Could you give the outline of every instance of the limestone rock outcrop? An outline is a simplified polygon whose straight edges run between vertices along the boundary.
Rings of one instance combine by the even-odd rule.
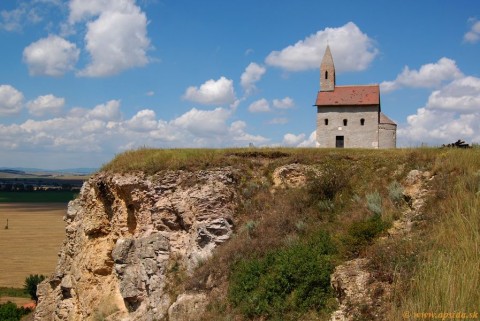
[[[339,309],[334,312],[331,317],[331,321],[341,321],[354,320],[354,315],[360,315],[359,310],[366,307],[374,313],[371,316],[371,320],[384,320],[384,298],[389,296],[391,292],[391,288],[390,284],[374,279],[368,269],[369,260],[365,258],[359,258],[348,261],[337,267],[331,277],[331,284],[336,293],[337,298],[339,302]]]
[[[205,310],[208,302],[206,294],[201,292],[199,293],[184,293],[178,296],[177,300],[171,305],[168,311],[168,321],[191,321],[194,317],[202,314]]]
[[[278,167],[274,171],[272,175],[273,185],[274,188],[294,188],[303,187],[306,183],[309,175],[320,175],[320,171],[315,167],[311,165],[298,164],[294,163]]]
[[[176,298],[170,289],[170,274],[180,269],[187,272],[211,255],[214,248],[229,239],[233,230],[233,216],[237,197],[235,188],[238,174],[231,167],[193,172],[179,171],[165,171],[149,177],[142,173],[124,174],[98,173],[85,183],[78,198],[69,204],[66,216],[66,239],[60,251],[58,264],[54,274],[38,286],[39,303],[35,313],[35,320],[79,320],[159,320],[169,315],[171,320],[184,320],[197,308],[205,308],[205,294],[183,294]]]

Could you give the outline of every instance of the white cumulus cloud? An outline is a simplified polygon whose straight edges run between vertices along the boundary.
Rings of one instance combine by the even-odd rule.
[[[249,105],[248,110],[253,113],[266,112],[267,112],[271,111],[269,102],[265,99],[264,98],[254,102]]]
[[[255,85],[262,77],[265,73],[266,72],[266,68],[257,64],[252,62],[247,67],[241,76],[241,85],[248,96],[250,94],[257,89]]]
[[[136,114],[129,120],[125,123],[130,129],[142,131],[147,131],[152,130],[156,128],[158,124],[158,122],[156,119],[156,113],[152,110],[141,110]]]
[[[76,45],[58,36],[51,35],[46,38],[41,39],[31,44],[24,49],[23,54],[23,60],[28,66],[30,75],[39,76],[45,75],[58,77],[73,69],[78,60],[80,52]]]
[[[75,23],[95,17],[105,12],[122,12],[129,13],[138,9],[138,8],[135,4],[135,0],[71,0],[69,4],[70,11],[69,20],[71,23]]]
[[[23,103],[24,97],[22,93],[13,87],[9,85],[0,85],[0,115],[11,115],[19,113],[23,107]]]
[[[472,43],[477,43],[480,39],[480,21],[475,21],[472,26],[470,30],[464,35],[464,41],[467,42],[474,44]]]
[[[275,108],[282,109],[289,109],[294,107],[295,105],[294,101],[293,99],[289,97],[286,97],[282,99],[274,99],[273,101],[273,105]]]
[[[290,146],[296,146],[305,140],[305,135],[304,133],[297,135],[290,133],[288,133],[284,135],[283,142],[281,142],[285,145]]]
[[[229,131],[229,136],[231,137],[232,143],[234,146],[238,143],[240,143],[240,146],[246,146],[247,143],[252,143],[261,144],[265,143],[269,141],[269,139],[264,137],[260,135],[253,135],[246,132],[247,124],[243,121],[236,121],[231,124]]]
[[[95,77],[103,77],[117,74],[124,70],[145,65],[150,61],[146,53],[150,47],[150,40],[147,34],[147,17],[136,4],[134,0],[120,0],[116,1],[108,0],[71,0],[70,5],[70,13],[69,20],[72,25],[86,20],[87,31],[85,36],[86,48],[90,55],[91,61],[84,69],[78,72],[78,76]]]
[[[316,131],[313,131],[309,136],[308,138],[298,144],[297,147],[316,147],[317,143],[316,138]]]
[[[236,98],[235,93],[233,86],[233,81],[222,76],[220,79],[216,80],[211,79],[207,81],[199,87],[194,86],[188,87],[183,97],[183,99],[202,104],[207,105],[221,105],[234,103]]]
[[[201,137],[219,135],[227,131],[227,127],[226,120],[231,116],[231,111],[223,108],[217,108],[213,110],[199,110],[194,108],[172,121],[172,124],[179,127],[187,130],[194,135]]]
[[[109,121],[119,120],[121,118],[120,107],[120,100],[111,100],[106,103],[98,105],[96,106],[86,114],[87,118],[91,119],[95,119]]]
[[[465,140],[468,142],[480,142],[480,114],[457,114],[453,112],[448,112],[437,110],[433,110],[426,108],[419,108],[416,114],[407,117],[407,124],[399,128],[397,132],[399,145],[406,146],[418,146],[424,143],[431,145],[438,145],[452,143],[459,139]]]
[[[475,77],[468,76],[460,79],[455,80],[450,83],[439,90],[434,91],[430,96],[427,103],[427,108],[450,111],[461,113],[480,113],[480,79]]]
[[[289,133],[285,134],[282,143],[284,145],[294,147],[315,147],[316,145],[316,131],[313,131],[308,137],[303,133],[297,135]]]
[[[455,61],[451,59],[443,57],[436,62],[422,65],[419,70],[411,70],[407,65],[394,81],[385,81],[381,83],[381,88],[383,92],[390,92],[402,87],[425,88],[431,88],[439,86],[444,82],[459,78],[463,76],[462,72],[458,68]]]
[[[65,104],[65,99],[57,97],[51,94],[48,95],[40,96],[33,100],[28,102],[27,107],[30,113],[31,114],[37,116],[42,116],[46,114],[57,114],[61,111]]]
[[[161,147],[209,147],[246,146],[251,142],[260,144],[270,141],[262,136],[249,133],[247,124],[241,120],[231,121],[234,111],[230,108],[217,108],[210,110],[202,110],[194,108],[171,120],[159,119],[153,110],[145,109],[139,111],[130,118],[124,119],[120,110],[120,101],[113,100],[98,105],[91,109],[79,108],[66,115],[44,120],[28,120],[20,124],[0,125],[0,147],[9,150],[9,155],[29,153],[36,155],[43,153],[48,153],[51,159],[58,159],[67,157],[81,159],[88,153],[89,157],[106,157],[105,162],[116,153],[128,148],[133,148],[142,146]]]
[[[425,143],[436,145],[451,143],[458,139],[462,139],[471,142],[480,142],[480,112],[478,108],[480,105],[480,79],[475,77],[468,76],[463,78],[455,80],[443,87],[433,92],[428,99],[426,106],[418,109],[416,113],[407,117],[407,124],[400,126],[398,133],[399,145],[416,146]]]
[[[290,71],[298,71],[319,68],[323,56],[328,42],[330,46],[337,72],[350,71],[358,71],[366,69],[378,53],[373,41],[352,22],[349,22],[343,26],[338,28],[327,28],[307,37],[307,38],[285,48],[280,51],[273,51],[267,56],[266,61],[267,65],[275,66]]]

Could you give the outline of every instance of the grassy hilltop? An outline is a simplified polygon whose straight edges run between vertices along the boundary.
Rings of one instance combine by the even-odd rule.
[[[217,290],[211,293],[212,300],[204,320],[326,320],[336,305],[333,292],[329,285],[329,277],[335,266],[355,257],[371,258],[371,269],[377,278],[391,282],[393,289],[387,320],[405,320],[405,313],[426,312],[477,312],[480,293],[480,149],[406,149],[384,150],[272,149],[194,149],[158,150],[145,148],[121,154],[103,167],[102,171],[123,172],[141,171],[150,174],[165,170],[194,170],[230,166],[240,169],[239,185],[241,197],[235,219],[235,236],[216,251],[215,256],[201,265],[190,278],[179,270],[176,285],[170,289],[172,296],[185,290],[210,290],[213,284]],[[401,193],[401,185],[409,171],[414,169],[430,172],[434,177],[430,182],[428,198],[420,221],[415,224],[412,235],[400,241],[377,241],[408,206]],[[272,194],[272,173],[276,167],[292,163],[312,165],[323,174],[319,177],[310,174],[305,187],[281,189]],[[358,320],[370,320],[368,305]]]

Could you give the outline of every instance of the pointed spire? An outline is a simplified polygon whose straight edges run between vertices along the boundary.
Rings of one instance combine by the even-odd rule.
[[[329,45],[327,45],[324,55],[322,60],[321,65],[330,66],[334,67],[334,64],[333,59]]]
[[[332,55],[330,49],[329,45],[327,45],[323,58],[321,62],[320,71],[320,91],[333,91],[335,87],[335,68]]]

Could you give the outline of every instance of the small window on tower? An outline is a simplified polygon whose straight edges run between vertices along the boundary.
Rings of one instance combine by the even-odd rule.
[[[343,125],[346,126],[347,126],[347,119],[344,119],[343,121]]]
[[[325,79],[328,79],[328,71],[325,71]]]
[[[328,125],[328,119],[324,119],[324,124],[327,125]]]
[[[365,122],[365,120],[363,117],[360,121],[361,126],[364,126]]]

